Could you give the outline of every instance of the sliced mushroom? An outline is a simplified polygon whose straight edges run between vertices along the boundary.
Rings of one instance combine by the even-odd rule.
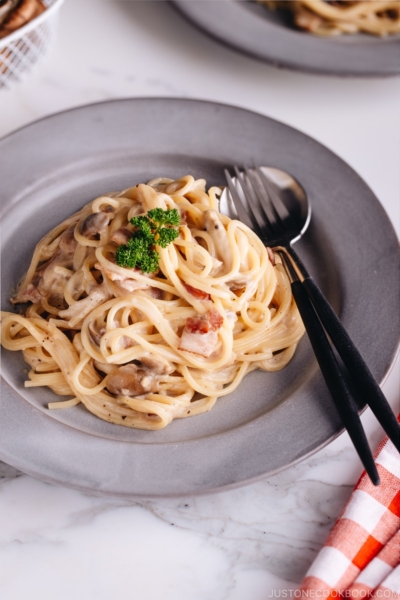
[[[156,356],[152,354],[148,353],[140,357],[140,361],[146,368],[150,370],[154,373],[158,375],[167,375],[173,372],[175,369],[174,365],[164,358],[158,355]]]
[[[74,227],[69,227],[63,234],[60,239],[58,250],[55,257],[60,265],[61,262],[71,264],[73,260],[75,251],[77,247],[78,243],[74,235]],[[67,266],[65,263],[61,266]]]
[[[119,367],[112,372],[107,381],[107,388],[110,393],[117,396],[139,396],[151,392],[158,392],[158,380],[148,369],[144,369],[134,364],[129,364],[124,366]]]
[[[11,304],[24,303],[29,302],[36,303],[40,302],[42,297],[36,286],[29,282],[27,287],[22,291],[17,294],[14,298],[10,298]]]
[[[158,300],[162,300],[164,297],[164,292],[162,289],[155,287],[149,287],[147,290],[147,294],[151,296],[153,298]]]
[[[109,223],[110,219],[110,215],[106,213],[101,211],[101,212],[91,214],[84,220],[81,226],[81,234],[88,239],[92,239],[99,235],[105,231]]]
[[[58,247],[53,257],[39,267],[32,280],[25,289],[21,289],[11,301],[13,304],[30,301],[34,302],[39,302],[42,297],[47,297],[50,301],[49,303],[57,308],[65,308],[64,301],[64,289],[66,284],[72,273],[68,273],[65,269],[71,269],[73,265],[74,254],[77,247],[77,242],[74,236],[74,227],[70,227],[61,236]]]
[[[234,291],[244,289],[250,283],[251,279],[251,277],[246,277],[244,274],[238,273],[236,277],[231,280],[226,282],[227,287],[231,290]]]

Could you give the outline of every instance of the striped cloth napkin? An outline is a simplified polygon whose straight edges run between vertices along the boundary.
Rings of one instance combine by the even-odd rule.
[[[380,486],[374,487],[364,471],[348,502],[321,550],[308,571],[300,589],[304,598],[337,598],[341,596],[345,598],[400,598],[400,456],[391,441],[385,438],[381,443],[374,455],[381,481]]]

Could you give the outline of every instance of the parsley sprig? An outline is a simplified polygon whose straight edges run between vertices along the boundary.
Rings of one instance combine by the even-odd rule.
[[[138,268],[145,273],[157,272],[160,255],[155,248],[156,245],[165,248],[178,237],[179,232],[176,228],[180,223],[180,216],[177,209],[166,209],[156,208],[151,210],[145,215],[131,218],[130,222],[135,228],[133,235],[127,243],[119,246],[116,252],[116,263],[120,266],[130,268]]]

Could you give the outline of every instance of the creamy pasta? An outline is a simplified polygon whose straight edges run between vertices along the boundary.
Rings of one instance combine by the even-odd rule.
[[[353,1],[341,0],[328,2],[324,0],[258,0],[272,9],[279,8],[292,12],[294,24],[298,27],[318,35],[327,36],[361,32],[381,36],[400,33],[400,0],[361,0]]]
[[[30,266],[11,302],[25,306],[22,314],[2,312],[2,345],[9,350],[20,351],[31,368],[26,387],[47,386],[64,399],[50,403],[49,409],[67,408],[81,403],[97,417],[116,424],[144,429],[161,429],[175,418],[191,416],[210,410],[218,398],[234,391],[247,373],[257,369],[272,371],[284,368],[293,355],[304,328],[292,296],[290,284],[280,261],[247,226],[218,212],[220,188],[215,187],[206,192],[206,182],[186,175],[177,181],[161,178],[97,198],[49,232],[36,246]],[[130,219],[154,209],[177,209],[180,215],[179,236],[165,248],[159,248],[159,270],[152,274],[117,265],[116,250],[135,234]]]

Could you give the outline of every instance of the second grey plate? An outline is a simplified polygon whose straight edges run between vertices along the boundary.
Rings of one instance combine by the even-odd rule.
[[[231,0],[173,0],[173,3],[184,16],[198,27],[219,41],[240,51],[277,66],[290,68],[296,70],[343,76],[360,76],[365,77],[398,75],[400,71],[400,35],[394,35],[383,38],[364,34],[338,36],[334,38],[322,37],[294,29],[288,22],[287,17],[280,11],[271,11],[253,1]]]
[[[318,142],[288,126],[258,114],[230,106],[193,100],[152,98],[119,100],[80,107],[33,123],[0,141],[2,196],[2,310],[13,310],[7,298],[28,266],[35,244],[48,230],[98,195],[162,176],[177,178],[188,173],[207,180],[208,185],[224,184],[223,168],[255,162],[290,172],[306,189],[314,211],[309,229],[296,247],[343,321],[377,379],[381,382],[393,361],[398,341],[397,237],[383,209],[370,189],[348,165]],[[253,372],[231,396],[220,399],[210,412],[191,418],[174,421],[162,431],[134,430],[104,422],[79,406],[59,411],[49,411],[46,404],[55,397],[49,389],[24,388],[27,366],[19,353],[4,352],[2,392],[0,403],[0,460],[40,478],[92,492],[123,497],[181,495],[207,492],[239,485],[283,469],[317,450],[341,433],[341,423],[322,378],[306,337],[302,338],[293,360],[284,370],[275,373]]]

